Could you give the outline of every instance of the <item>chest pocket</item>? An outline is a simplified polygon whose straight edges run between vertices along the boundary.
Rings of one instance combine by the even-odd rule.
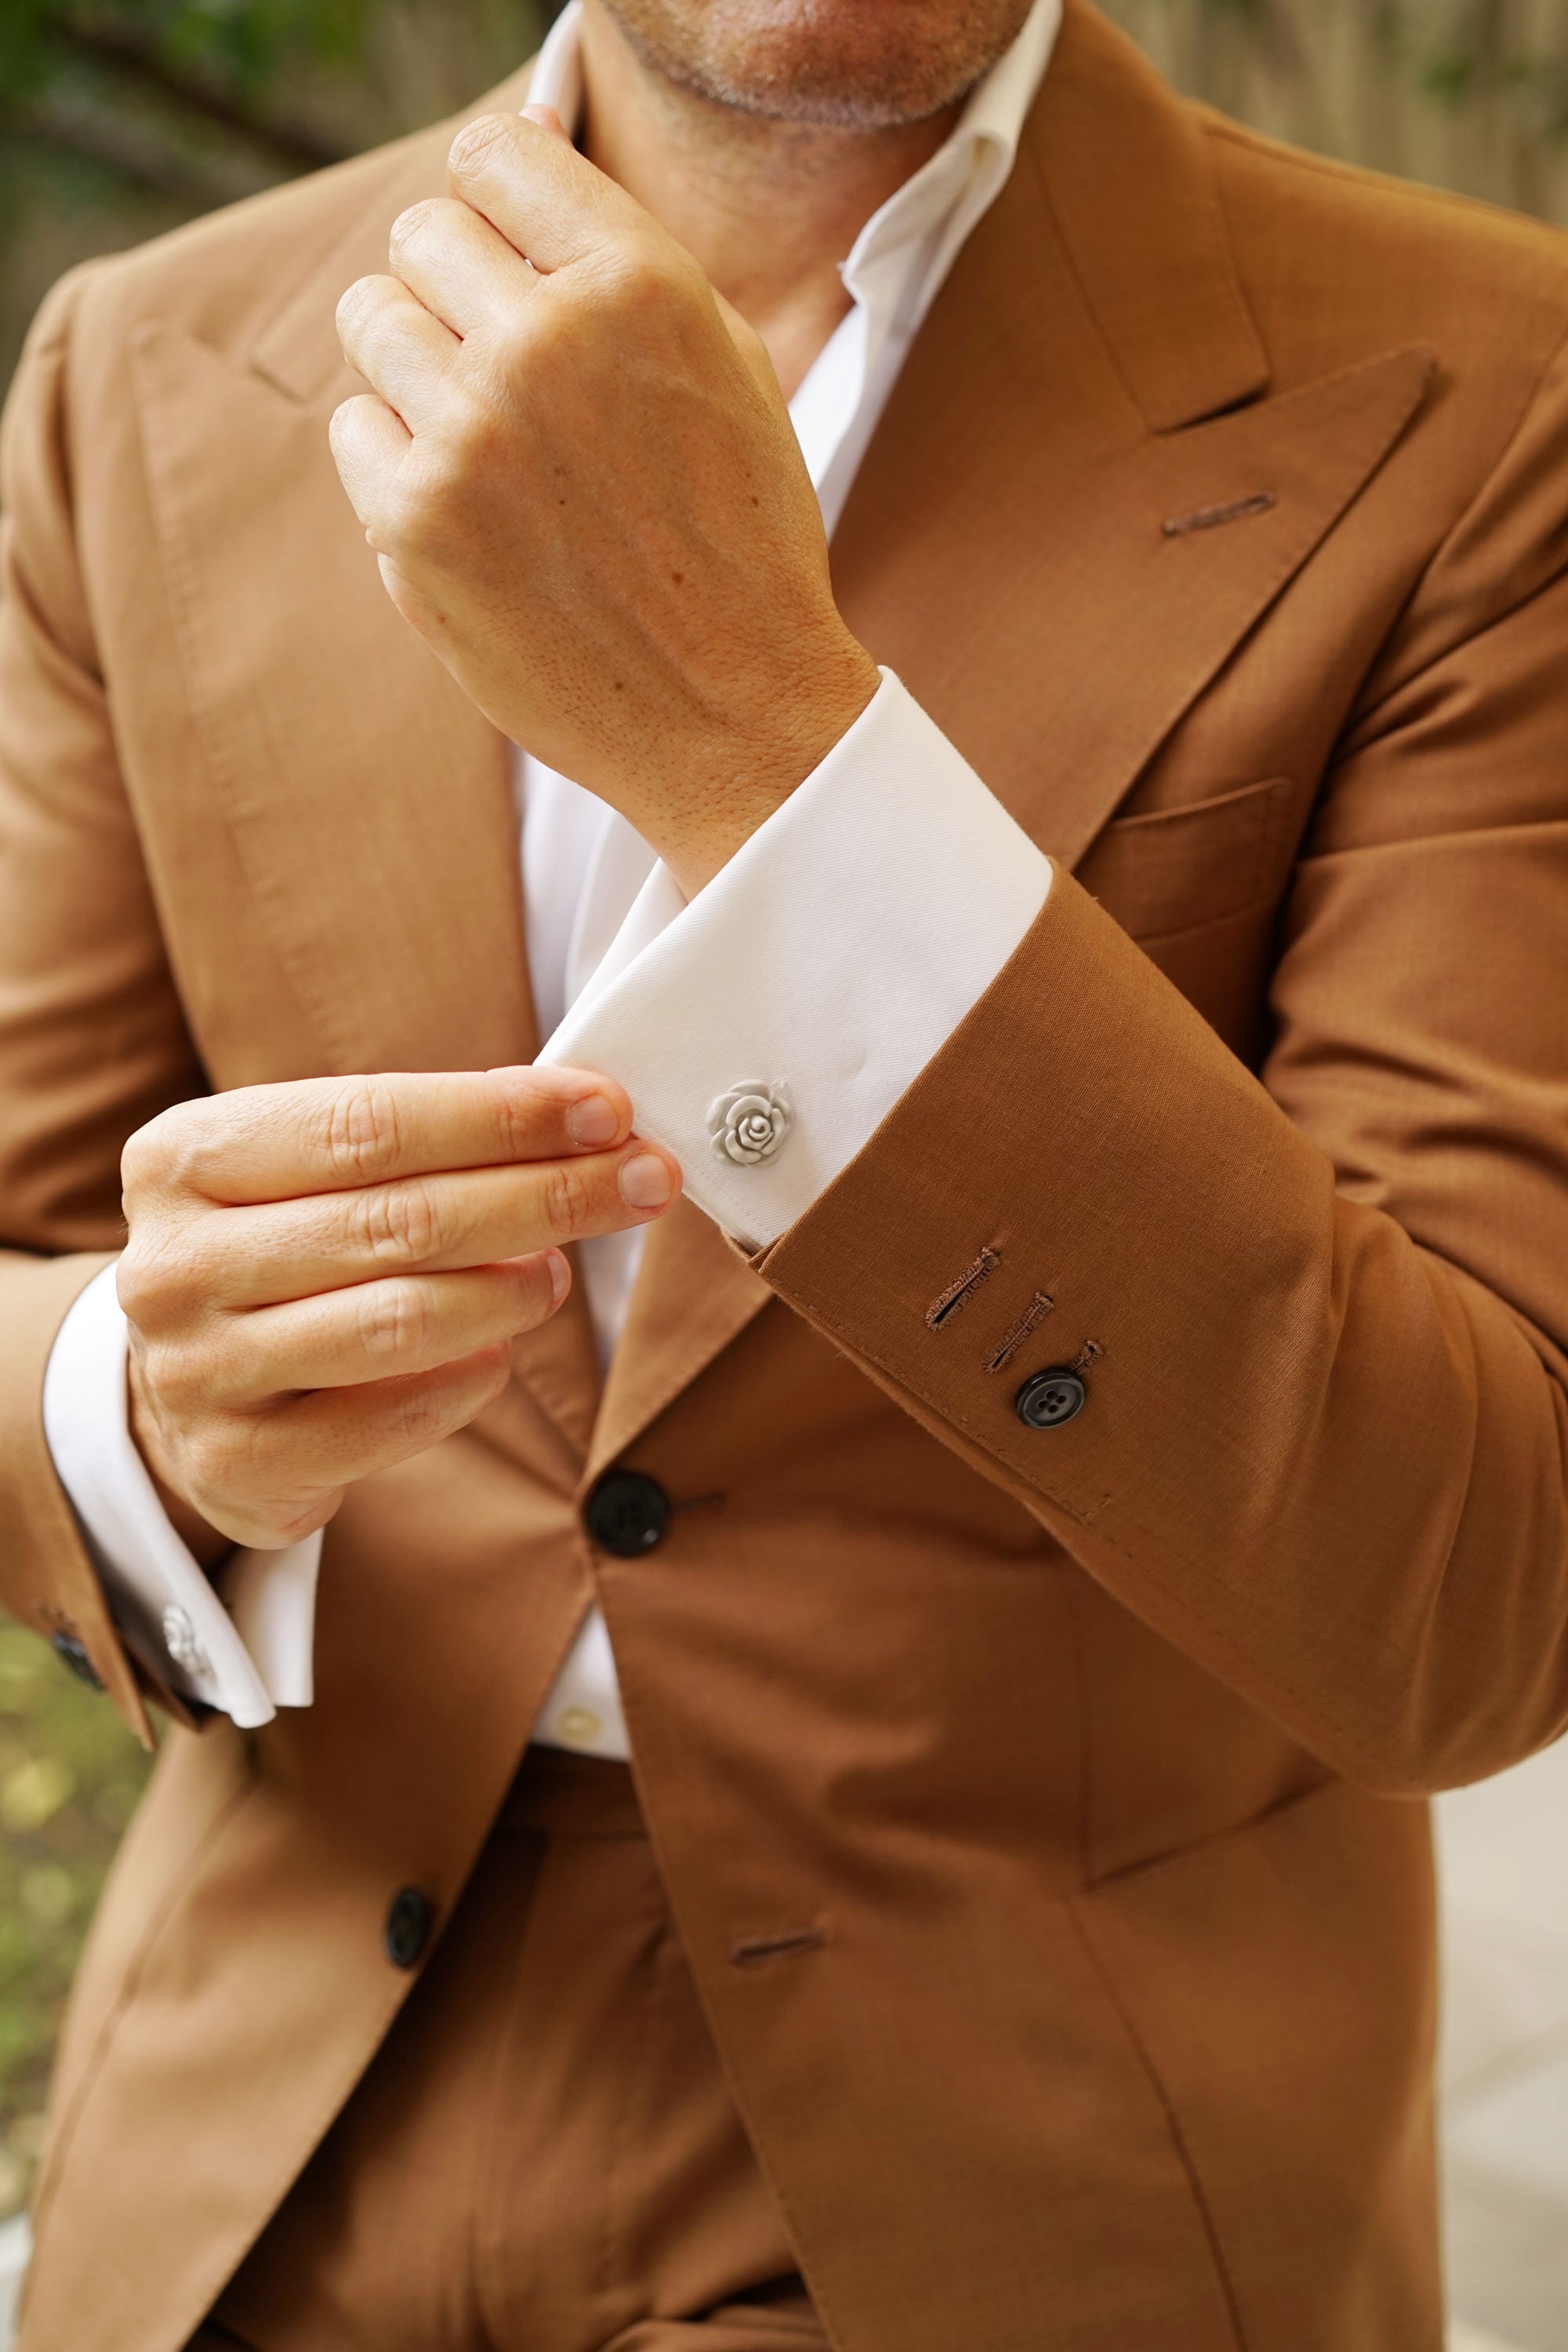
[[[1245,1063],[1259,1069],[1268,1044],[1268,991],[1275,950],[1277,908],[1288,886],[1309,799],[1291,777],[1276,777],[1181,807],[1136,814],[1109,824],[1079,871],[1079,877]]]
[[[1293,779],[1281,775],[1199,803],[1132,815],[1109,824],[1079,869],[1079,878],[1130,935],[1145,944],[1273,902],[1286,881],[1296,848],[1300,797]]]

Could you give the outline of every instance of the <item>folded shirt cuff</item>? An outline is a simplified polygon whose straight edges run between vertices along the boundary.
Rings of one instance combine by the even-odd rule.
[[[995,978],[1038,915],[1050,889],[1051,865],[889,670],[869,705],[810,776],[689,904],[661,864],[648,878],[605,959],[538,1058],[602,1071],[627,1087],[640,1132],[675,1154],[690,1198],[736,1239],[755,1249],[779,1237],[846,1166]]]
[[[170,1523],[130,1432],[127,1380],[128,1334],[110,1265],[82,1290],[61,1324],[45,1374],[43,1414],[46,1437],[57,1473],[82,1527],[119,1631],[153,1675],[182,1696],[226,1713],[243,1728],[270,1721],[277,1706],[310,1703],[315,1590],[321,1544],[320,1532],[284,1550],[237,1550],[211,1580]]]

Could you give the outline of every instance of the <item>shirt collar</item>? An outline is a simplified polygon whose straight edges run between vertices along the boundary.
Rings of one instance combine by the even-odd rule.
[[[873,309],[904,291],[902,261],[914,239],[934,236],[934,248],[921,278],[940,280],[958,247],[1009,175],[1024,123],[1049,62],[1060,24],[1062,0],[1037,0],[1013,45],[973,89],[949,141],[866,222],[841,269],[851,297]],[[554,23],[537,58],[530,84],[529,103],[553,105],[569,134],[575,131],[581,111],[580,0],[571,0]]]

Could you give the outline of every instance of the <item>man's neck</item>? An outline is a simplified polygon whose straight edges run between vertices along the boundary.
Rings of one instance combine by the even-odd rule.
[[[792,395],[850,304],[837,272],[865,222],[945,142],[958,116],[958,105],[914,124],[871,130],[830,128],[784,121],[723,106],[675,85],[638,57],[600,0],[583,0],[584,147],[591,161],[624,187],[693,254],[715,286],[762,336],[786,396]]]

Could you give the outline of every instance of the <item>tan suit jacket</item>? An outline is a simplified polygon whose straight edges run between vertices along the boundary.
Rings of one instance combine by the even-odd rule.
[[[315,1705],[246,1738],[223,1720],[169,1737],[91,1937],[60,2063],[25,2352],[171,2352],[184,2340],[369,2060],[408,1985],[382,1948],[394,1889],[455,1900],[593,1588],[611,1624],[647,1815],[712,2025],[829,2332],[843,2352],[1436,2352],[1440,2335],[1430,2116],[1434,1919],[1425,1793],[1521,1757],[1568,1717],[1564,1355],[1568,1306],[1568,247],[1551,231],[1280,150],[1173,97],[1082,0],[1075,1],[1009,186],[970,242],[917,343],[857,484],[834,549],[841,606],[1067,873],[1000,979],[826,1196],[752,1269],[686,1207],[658,1228],[603,1394],[580,1300],[518,1350],[514,1387],[469,1433],[350,1493],[326,1545]],[[534,1047],[504,750],[392,612],[332,472],[324,426],[347,388],[331,310],[405,203],[441,184],[442,128],[72,277],[45,308],[14,396],[5,453],[9,565],[0,650],[0,1191],[5,1231],[3,1556],[11,1606],[80,1641],[132,1721],[142,1704],[42,1443],[39,1383],[62,1312],[120,1235],[116,1159],[129,1129],[191,1092],[333,1071],[496,1065]],[[656,1475],[679,1506],[668,1540],[635,1563],[595,1556],[578,1519],[584,1485],[616,1462]],[[1024,1372],[1078,1361],[1089,1401],[1064,1427],[1028,1430],[1012,1402]],[[984,1248],[1000,1261],[956,1315],[927,1314]],[[1037,1292],[1053,1310],[1006,1365],[987,1369]],[[736,1964],[737,1944],[808,1927],[770,1961]]]

